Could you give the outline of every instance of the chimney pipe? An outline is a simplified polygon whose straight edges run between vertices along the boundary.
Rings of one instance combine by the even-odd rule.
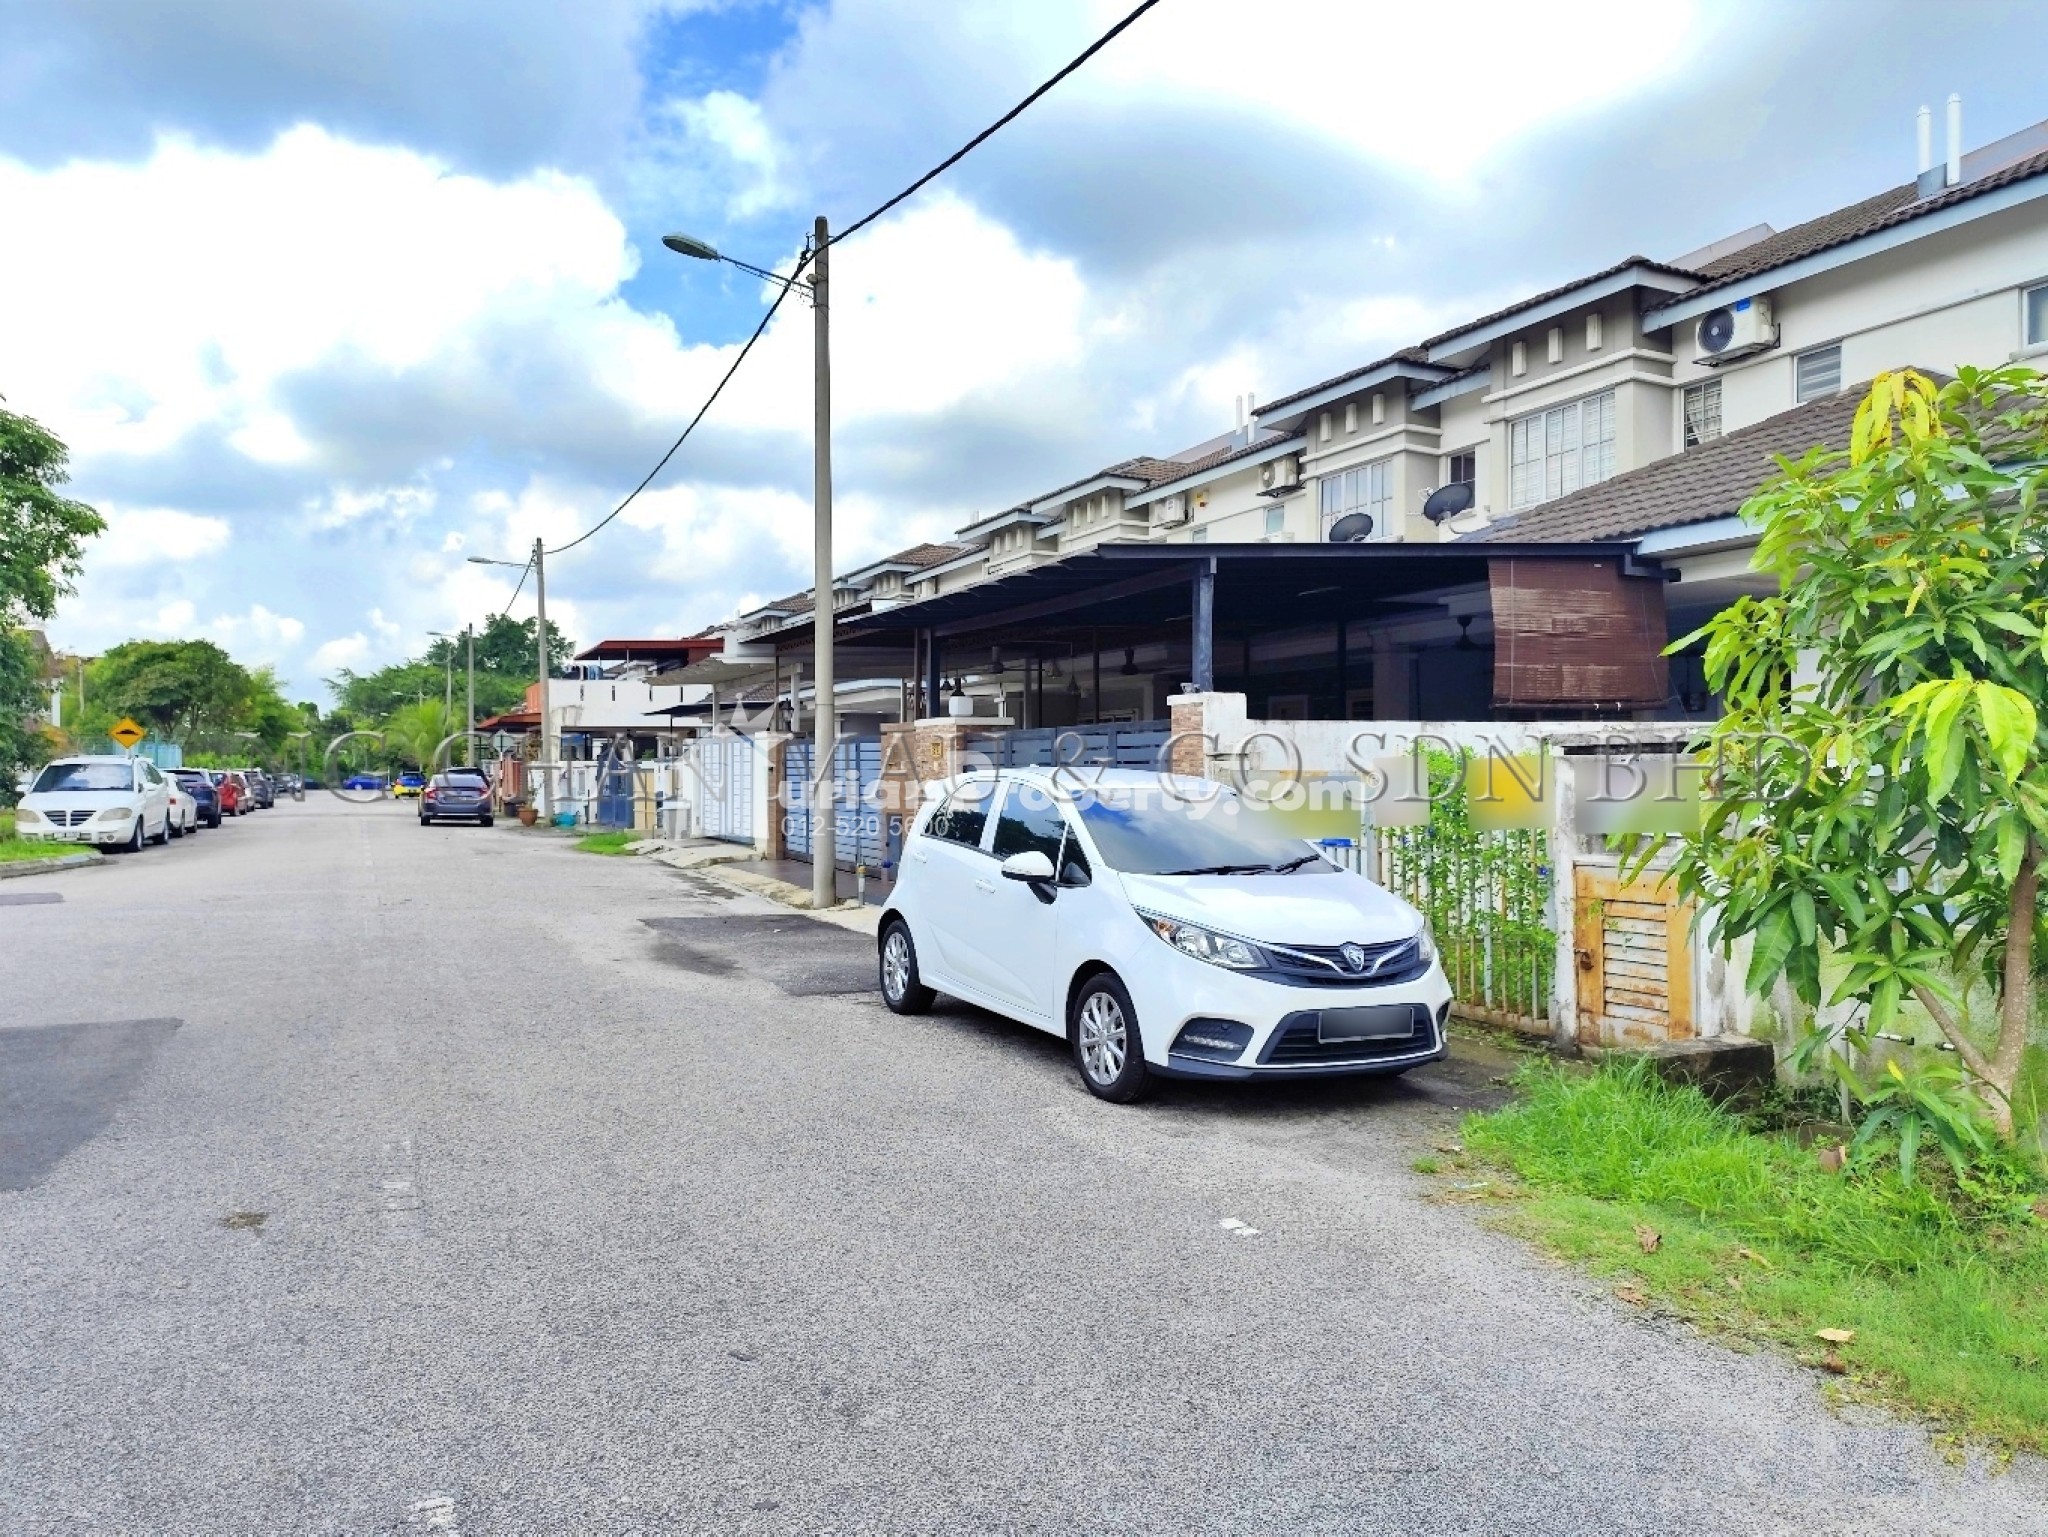
[[[1961,182],[1962,146],[1962,102],[1959,94],[1952,93],[1947,102],[1947,152],[1946,185],[1955,186]]]
[[[1917,111],[1917,157],[1916,174],[1923,176],[1933,168],[1932,133],[1931,109],[1923,104]]]

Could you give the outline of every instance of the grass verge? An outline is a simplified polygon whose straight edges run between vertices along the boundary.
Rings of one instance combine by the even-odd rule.
[[[54,845],[44,842],[33,842],[17,838],[13,812],[0,812],[0,862],[13,862],[54,857],[76,851],[76,846]]]
[[[1589,1075],[1539,1061],[1519,1075],[1522,1098],[1502,1111],[1468,1118],[1456,1165],[1486,1164],[1509,1178],[1490,1185],[1462,1179],[1451,1193],[1500,1195],[1503,1225],[1610,1281],[1624,1302],[1662,1306],[1725,1338],[1773,1343],[1837,1378],[1857,1396],[1927,1415],[1970,1441],[2048,1455],[2048,1207],[2032,1174],[2015,1161],[1957,1181],[1936,1158],[1911,1188],[1891,1168],[1832,1174],[1789,1136],[1757,1129],[1692,1089],[1668,1086],[1641,1062],[1612,1063]]]
[[[608,831],[584,836],[576,841],[575,848],[587,852],[605,855],[621,855],[626,853],[628,845],[641,839],[644,835],[630,831]]]

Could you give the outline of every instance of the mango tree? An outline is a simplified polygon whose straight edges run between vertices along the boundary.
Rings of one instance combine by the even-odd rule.
[[[1946,386],[1911,372],[1879,376],[1857,411],[1847,448],[1818,448],[1782,469],[1742,510],[1763,529],[1754,564],[1778,578],[1777,595],[1740,600],[1683,643],[1704,639],[1707,679],[1727,705],[1712,750],[1721,766],[1702,830],[1685,841],[1675,868],[1680,887],[1713,907],[1715,939],[1752,938],[1748,985],[1759,993],[1784,976],[1808,1006],[1822,1003],[1821,948],[1847,967],[1825,1001],[1866,1005],[1869,1031],[1891,1030],[1904,1000],[1916,1000],[1954,1048],[1999,1135],[2013,1137],[2013,1097],[2033,1022],[2041,926],[2040,879],[2048,828],[2048,520],[2039,496],[2048,477],[2048,379],[2030,369],[1964,370]]]

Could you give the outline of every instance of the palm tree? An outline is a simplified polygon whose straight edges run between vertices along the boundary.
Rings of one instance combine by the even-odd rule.
[[[446,753],[442,751],[442,744],[463,731],[462,718],[445,708],[440,700],[424,700],[419,702],[400,706],[388,716],[383,726],[387,750],[396,761],[413,765],[430,774],[445,766]]]

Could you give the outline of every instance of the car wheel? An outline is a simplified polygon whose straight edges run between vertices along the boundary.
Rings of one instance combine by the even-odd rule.
[[[431,825],[432,819],[422,814],[418,819],[420,826],[425,827]]]
[[[144,818],[138,813],[129,839],[123,847],[126,852],[139,854],[145,845]]]
[[[1151,1075],[1145,1062],[1137,1015],[1124,984],[1113,973],[1102,973],[1089,979],[1078,991],[1071,1007],[1070,1036],[1076,1065],[1085,1086],[1097,1097],[1116,1103],[1130,1103],[1142,1097],[1150,1087]]]
[[[930,1009],[935,997],[934,991],[921,983],[914,944],[907,924],[899,919],[891,922],[882,935],[879,950],[879,964],[881,988],[886,1005],[895,1013],[901,1015],[920,1014]]]
[[[167,846],[171,837],[171,819],[167,809],[163,821],[162,826],[156,837],[152,840],[160,845]]]
[[[486,828],[492,827],[494,822],[494,817],[486,815],[480,819],[480,826]]]

